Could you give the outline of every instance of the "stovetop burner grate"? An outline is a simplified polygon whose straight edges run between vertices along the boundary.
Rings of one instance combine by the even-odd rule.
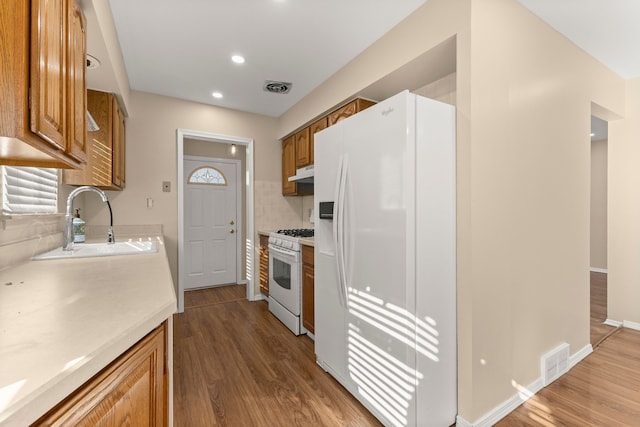
[[[278,234],[282,234],[287,236],[296,237],[313,237],[314,235],[314,229],[282,229],[277,231]]]

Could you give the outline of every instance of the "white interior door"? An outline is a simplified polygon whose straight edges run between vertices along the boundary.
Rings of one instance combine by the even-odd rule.
[[[184,164],[185,193],[184,220],[185,289],[191,289],[236,283],[237,277],[237,196],[237,171],[235,163],[221,161],[185,159]]]

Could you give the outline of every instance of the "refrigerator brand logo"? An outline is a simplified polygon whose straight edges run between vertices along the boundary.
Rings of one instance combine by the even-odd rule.
[[[391,108],[388,108],[382,111],[382,115],[386,117],[387,116],[394,111],[394,109],[390,107]]]

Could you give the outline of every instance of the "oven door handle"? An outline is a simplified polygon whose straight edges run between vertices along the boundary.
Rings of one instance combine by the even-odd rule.
[[[270,252],[272,251],[281,254],[285,256],[297,258],[297,252],[284,249],[270,245],[268,247]]]

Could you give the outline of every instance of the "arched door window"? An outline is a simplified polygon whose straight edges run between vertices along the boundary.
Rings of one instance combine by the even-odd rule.
[[[207,166],[203,166],[192,171],[188,179],[189,184],[217,185],[225,186],[227,185],[227,181],[223,173],[219,170],[215,168]]]

